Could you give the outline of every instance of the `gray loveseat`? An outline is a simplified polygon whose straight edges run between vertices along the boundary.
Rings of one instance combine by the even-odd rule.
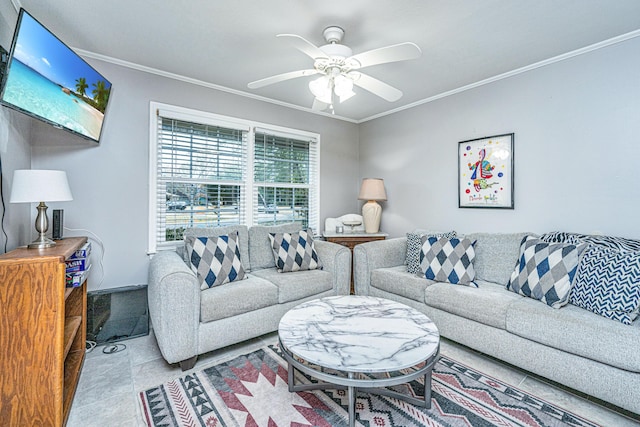
[[[183,370],[193,368],[198,355],[277,330],[279,321],[286,311],[304,301],[332,295],[345,295],[349,293],[351,269],[351,254],[348,249],[337,244],[316,240],[313,244],[324,269],[319,269],[281,273],[277,272],[268,233],[297,232],[301,226],[294,224],[286,224],[278,226],[233,226],[209,229],[188,229],[185,235],[217,236],[238,231],[240,258],[249,278],[202,290],[196,276],[178,251],[165,251],[157,253],[152,259],[150,265],[148,291],[149,310],[154,332],[163,357],[170,363],[180,363]]]
[[[465,236],[472,241],[476,239],[474,264],[478,288],[428,280],[407,272],[405,261],[407,250],[407,238],[397,238],[360,244],[354,248],[354,277],[356,294],[383,297],[409,305],[423,312],[435,322],[442,336],[536,374],[636,413],[640,413],[640,320],[636,319],[630,326],[570,304],[557,310],[537,300],[519,295],[505,288],[519,256],[520,242],[527,233],[501,234],[477,233]]]

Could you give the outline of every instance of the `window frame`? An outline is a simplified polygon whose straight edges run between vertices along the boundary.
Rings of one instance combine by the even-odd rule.
[[[313,157],[310,152],[309,188],[309,211],[308,226],[316,233],[320,233],[320,165],[321,141],[320,134],[296,129],[226,116],[198,110],[151,101],[150,105],[149,136],[149,180],[148,201],[149,205],[148,214],[149,221],[148,238],[148,254],[151,255],[162,250],[173,250],[180,245],[180,241],[167,242],[161,245],[157,238],[158,224],[158,130],[158,116],[196,123],[230,128],[239,130],[247,133],[245,140],[247,145],[244,150],[246,155],[246,161],[244,175],[246,179],[242,183],[244,190],[243,199],[245,210],[245,223],[249,226],[257,224],[257,218],[254,218],[254,208],[257,198],[257,189],[263,182],[257,183],[255,179],[254,159],[255,155],[255,133],[266,133],[278,135],[284,135],[290,138],[308,140],[310,144],[309,149],[314,151]]]

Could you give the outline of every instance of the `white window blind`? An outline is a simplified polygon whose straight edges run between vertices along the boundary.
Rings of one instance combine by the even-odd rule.
[[[290,135],[259,128],[255,130],[254,143],[254,213],[257,224],[276,224],[294,221],[301,223],[303,227],[310,227],[318,232],[317,185],[317,140],[313,138],[304,138],[299,135]]]
[[[175,247],[183,238],[184,229],[195,227],[213,227],[237,224],[252,224],[270,225],[294,221],[319,231],[319,180],[318,175],[319,155],[319,143],[317,135],[274,127],[250,127],[248,122],[162,104],[160,109],[152,103],[152,119],[155,124],[151,129],[150,190],[150,229],[149,250],[151,254],[158,249]]]
[[[244,188],[246,165],[246,132],[241,130],[162,117],[158,116],[158,125],[156,209],[157,224],[156,240],[159,247],[168,242],[182,241],[185,228],[196,227],[212,227],[244,223],[245,217]]]

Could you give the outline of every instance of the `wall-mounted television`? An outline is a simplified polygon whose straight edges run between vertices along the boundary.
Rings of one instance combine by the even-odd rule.
[[[58,128],[64,129],[99,143],[111,90],[111,83],[26,11],[20,8],[19,15],[11,47],[0,99],[2,104],[44,121]]]

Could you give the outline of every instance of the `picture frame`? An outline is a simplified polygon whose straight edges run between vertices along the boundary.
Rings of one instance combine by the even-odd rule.
[[[458,142],[458,192],[459,208],[485,208],[514,209],[514,132]]]

